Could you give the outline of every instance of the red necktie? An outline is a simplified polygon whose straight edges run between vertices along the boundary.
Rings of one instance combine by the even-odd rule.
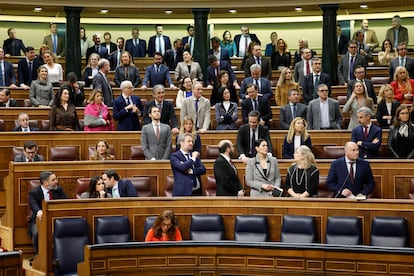
[[[158,141],[160,138],[160,128],[158,123],[156,126],[156,135]]]
[[[310,68],[309,61],[306,61],[306,75],[309,75],[310,73]]]
[[[367,140],[368,132],[368,126],[364,126],[364,140]]]
[[[53,200],[53,197],[52,190],[50,190],[48,191],[49,199],[49,200]]]
[[[349,162],[350,166],[349,174],[350,180],[353,184],[354,182],[354,173],[353,164],[356,162]]]

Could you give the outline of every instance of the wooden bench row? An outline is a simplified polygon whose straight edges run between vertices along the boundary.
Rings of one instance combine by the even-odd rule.
[[[0,252],[0,275],[9,276],[20,276],[25,275],[22,269],[22,253],[18,251],[11,251],[9,252]]]

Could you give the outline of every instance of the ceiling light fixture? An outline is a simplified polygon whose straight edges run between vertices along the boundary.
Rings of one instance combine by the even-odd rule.
[[[42,7],[36,7],[32,10],[35,12],[41,12],[42,11]]]
[[[369,8],[368,7],[368,5],[366,4],[362,4],[361,3],[360,8],[365,9]]]
[[[237,10],[235,9],[231,9],[230,8],[229,13],[234,13],[232,14],[237,13]]]
[[[171,10],[165,10],[165,14],[171,14],[174,12]]]
[[[107,9],[101,9],[100,12],[101,14],[105,14],[109,13],[109,10]]]
[[[295,10],[297,12],[302,12],[303,8],[302,10],[302,7],[295,7],[294,11]]]

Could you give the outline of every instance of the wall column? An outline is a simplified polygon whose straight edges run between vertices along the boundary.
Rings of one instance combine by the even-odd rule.
[[[206,70],[208,65],[207,60],[209,47],[208,34],[208,27],[207,23],[208,17],[210,10],[209,8],[198,8],[192,9],[193,15],[194,13],[194,17],[195,35],[194,33],[195,40],[193,58],[195,61],[199,62],[203,72],[203,75],[206,76]]]
[[[66,79],[67,72],[74,72],[78,77],[78,79],[82,79],[81,72],[81,61],[80,38],[80,15],[83,10],[83,7],[66,7],[65,5],[64,9],[66,13],[66,65],[66,69],[64,79]]]

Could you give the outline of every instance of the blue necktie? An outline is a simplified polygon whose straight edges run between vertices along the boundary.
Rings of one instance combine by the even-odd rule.
[[[57,53],[57,35],[53,35],[52,38],[53,36],[53,51],[56,55]]]

